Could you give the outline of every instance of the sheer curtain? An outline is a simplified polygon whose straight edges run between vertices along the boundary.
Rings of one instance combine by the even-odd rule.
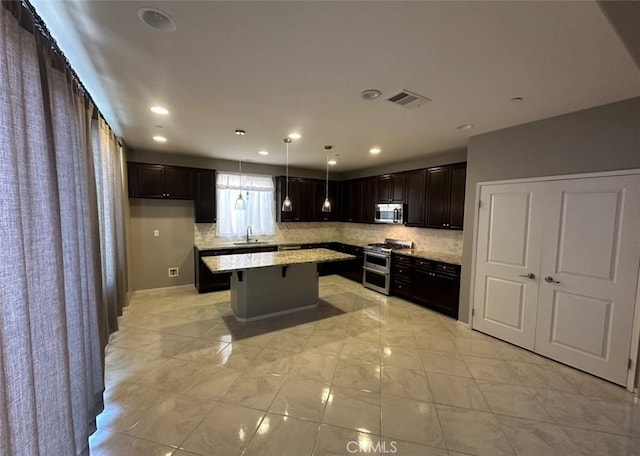
[[[35,27],[30,12],[18,2],[1,2],[0,7],[0,241],[2,259],[0,263],[0,453],[4,455],[67,456],[88,454],[88,436],[95,430],[95,418],[102,408],[103,376],[103,350],[111,327],[107,317],[122,304],[116,290],[110,302],[105,291],[124,286],[117,279],[119,246],[100,242],[107,232],[100,216],[98,202],[111,201],[118,219],[118,191],[103,188],[101,175],[96,170],[91,126],[97,111],[81,91],[60,57],[51,50],[51,41]],[[112,284],[103,262],[115,265],[116,279]],[[118,163],[115,159],[108,167],[115,168]],[[100,182],[101,196],[97,191],[96,182]],[[100,137],[100,147],[107,141]]]
[[[228,237],[246,235],[247,226],[251,226],[253,235],[273,235],[275,231],[274,196],[275,187],[272,176],[223,173],[218,172],[216,180],[216,194],[217,214],[216,235]],[[246,210],[242,211],[235,210],[235,202],[240,191],[245,199]]]

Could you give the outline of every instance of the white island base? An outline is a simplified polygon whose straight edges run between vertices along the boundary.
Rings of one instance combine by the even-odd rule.
[[[262,319],[315,307],[318,302],[318,275],[316,263],[306,263],[241,270],[232,273],[230,287],[230,304],[235,317],[238,321],[245,322]]]

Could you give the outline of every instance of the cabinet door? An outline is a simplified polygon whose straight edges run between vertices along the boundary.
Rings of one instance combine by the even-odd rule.
[[[450,181],[450,174],[449,167],[438,167],[427,169],[427,186],[425,226],[433,228],[447,228],[449,219]]]
[[[132,164],[131,167],[133,178],[131,181],[133,184],[133,195],[131,195],[131,188],[130,191],[130,196],[145,198],[161,198],[165,197],[164,176],[164,166],[160,165],[144,164]]]
[[[347,184],[346,189],[347,210],[345,220],[349,222],[358,222],[362,221],[363,215],[362,195],[363,191],[363,181],[351,181]]]
[[[450,204],[449,227],[452,229],[463,229],[466,176],[466,163],[463,164],[455,165],[451,166],[451,191]]]
[[[426,188],[426,170],[415,171],[405,174],[406,191],[405,193],[407,206],[405,220],[407,226],[424,226],[424,220],[425,190]]]
[[[194,202],[195,210],[195,223],[216,223],[216,210],[215,175],[215,171],[211,170],[195,170],[195,179],[196,183],[195,188]]]
[[[377,197],[376,192],[376,178],[371,178],[363,181],[362,204],[363,207],[362,212],[362,222],[369,223],[374,223],[375,215],[375,210]]]
[[[192,169],[168,166],[165,166],[164,172],[165,192],[167,198],[182,199],[193,199],[193,174]]]
[[[381,176],[377,178],[377,203],[387,203],[391,201],[391,196],[390,198],[392,184],[390,174],[385,176]]]
[[[316,186],[314,181],[305,179],[301,179],[296,182],[297,190],[296,199],[297,207],[294,207],[294,213],[297,214],[294,221],[300,221],[304,222],[317,221],[316,216],[319,211],[316,202]]]
[[[389,198],[391,202],[398,203],[404,203],[405,181],[405,174],[397,174],[391,176],[391,184],[389,190]]]

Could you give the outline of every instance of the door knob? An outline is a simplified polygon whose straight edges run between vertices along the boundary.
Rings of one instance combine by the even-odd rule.
[[[546,276],[544,280],[549,283],[553,283],[558,284],[561,282],[554,280],[554,278],[550,276]]]
[[[521,274],[518,276],[530,279],[535,279],[535,277],[536,277],[534,273],[529,273],[525,274]]]

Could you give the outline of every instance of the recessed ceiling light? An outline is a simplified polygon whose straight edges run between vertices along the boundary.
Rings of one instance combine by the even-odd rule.
[[[376,155],[374,154],[379,154],[381,151],[381,149],[376,147],[373,148],[369,150],[370,153]]]
[[[289,134],[288,138],[289,137],[291,139],[300,139],[301,137],[302,136],[298,133],[294,133],[296,132]]]
[[[366,100],[373,100],[377,99],[382,95],[381,91],[380,91],[376,89],[365,89],[367,90],[363,90],[360,94],[360,97]]]
[[[257,153],[264,156],[270,155],[269,154],[269,152],[265,150],[262,150]]]
[[[525,99],[522,97],[514,97],[510,99],[510,101],[515,102],[521,102]]]
[[[137,14],[139,19],[149,27],[162,32],[173,32],[177,30],[177,25],[173,19],[166,13],[160,10],[153,8],[139,8]]]
[[[166,108],[158,106],[152,106],[150,109],[152,112],[157,114],[164,115],[168,115],[169,113],[169,112]]]
[[[330,159],[328,162],[329,165],[333,166],[337,164],[337,161],[334,159]]]
[[[161,142],[162,143],[167,142],[167,138],[162,136],[153,136],[153,140],[157,142]]]
[[[459,130],[468,130],[474,127],[474,125],[472,124],[465,124],[455,127]]]

